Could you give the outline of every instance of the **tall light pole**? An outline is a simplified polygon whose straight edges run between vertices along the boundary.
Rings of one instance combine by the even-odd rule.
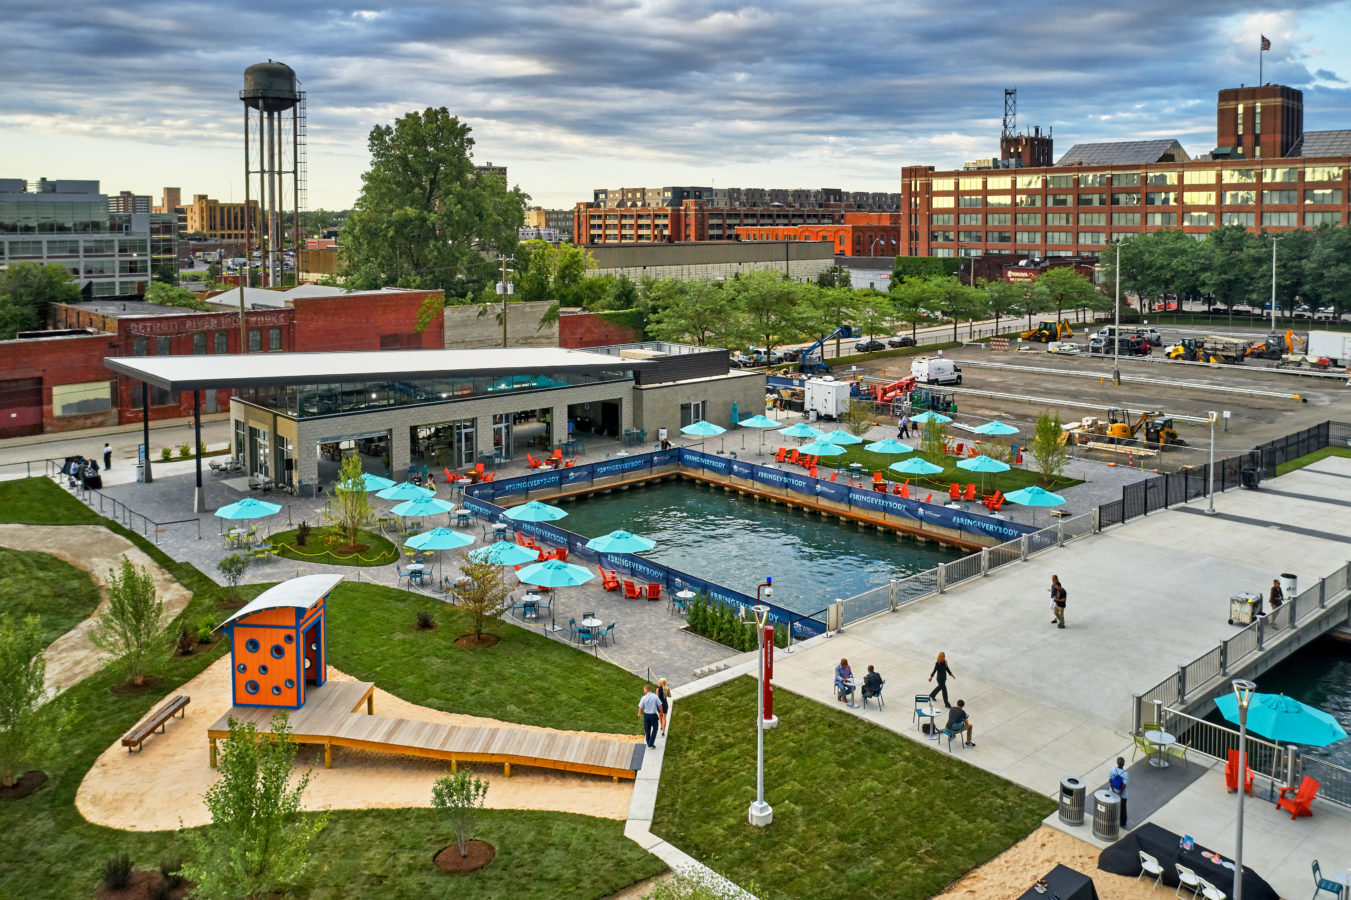
[[[757,755],[757,782],[756,799],[749,805],[748,818],[751,825],[764,828],[773,822],[773,808],[764,800],[764,731],[777,725],[777,719],[767,713],[766,670],[772,643],[767,646],[765,639],[766,627],[770,610],[768,605],[758,603],[751,608],[755,619],[759,649],[759,661],[757,672],[756,713]],[[757,587],[757,599],[759,599],[761,588],[765,589],[766,597],[772,596],[772,578],[767,578],[766,582]]]
[[[1231,682],[1238,702],[1239,730],[1238,766],[1239,804],[1237,823],[1236,849],[1232,893],[1233,900],[1242,900],[1242,880],[1243,868],[1242,864],[1244,819],[1243,788],[1247,774],[1246,751],[1246,721],[1249,704],[1256,688],[1255,683],[1249,680],[1236,679]]]
[[[1116,241],[1115,288],[1113,343],[1114,350],[1113,354],[1114,362],[1113,376],[1115,385],[1120,385],[1119,357],[1120,323],[1121,274],[1120,269],[1120,257],[1121,241],[1119,237]]]
[[[1273,333],[1277,331],[1276,298],[1276,252],[1277,242],[1281,237],[1272,234],[1272,278],[1271,289],[1272,329]]]
[[[501,280],[496,286],[497,292],[501,297],[502,343],[502,347],[506,349],[508,340],[507,327],[507,300],[513,292],[513,286],[507,279],[507,262],[515,259],[501,254],[498,259],[501,265]]]
[[[1207,412],[1210,428],[1209,455],[1209,461],[1207,473],[1207,491],[1209,498],[1207,514],[1215,514],[1214,499],[1214,484],[1215,432],[1215,425],[1219,414],[1214,410]]]

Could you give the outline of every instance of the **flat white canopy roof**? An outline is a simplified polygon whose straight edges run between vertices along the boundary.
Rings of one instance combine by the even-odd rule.
[[[278,584],[261,594],[223,622],[217,629],[224,628],[234,621],[262,610],[287,607],[307,609],[313,606],[344,578],[339,574],[318,574],[298,577]]]
[[[106,368],[172,392],[210,389],[349,382],[387,379],[410,380],[450,376],[630,370],[642,365],[642,361],[617,358],[611,355],[552,347],[455,350],[401,350],[297,353],[263,352],[247,354],[134,357],[112,357],[105,359]]]

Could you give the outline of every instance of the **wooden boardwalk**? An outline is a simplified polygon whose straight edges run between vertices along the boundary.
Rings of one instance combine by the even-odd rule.
[[[522,727],[460,726],[373,715],[373,682],[330,682],[309,691],[305,707],[287,714],[295,742],[324,746],[326,769],[332,766],[332,746],[350,747],[375,752],[450,760],[453,772],[459,762],[501,763],[508,777],[512,764],[633,779],[642,763],[644,746],[640,739],[610,740],[569,733]],[[211,765],[216,766],[217,741],[229,735],[229,720],[255,723],[260,730],[266,730],[276,708],[234,706],[208,729]],[[366,714],[359,712],[364,702]]]

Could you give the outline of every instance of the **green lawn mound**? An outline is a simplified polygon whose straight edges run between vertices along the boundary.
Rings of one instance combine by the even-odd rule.
[[[271,534],[267,539],[283,558],[325,564],[364,567],[390,565],[399,559],[399,551],[390,540],[373,532],[361,531],[355,548],[345,547],[343,540],[331,527],[312,528],[304,546],[297,546],[298,530],[294,529]]]
[[[1278,465],[1276,469],[1276,475],[1280,476],[1304,467],[1328,457],[1340,457],[1351,458],[1351,448],[1337,447],[1325,447],[1314,452]]]
[[[886,479],[897,482],[910,481],[912,499],[917,499],[915,493],[921,490],[948,493],[950,483],[975,484],[981,491],[982,475],[957,467],[958,458],[947,454],[930,454],[919,451],[901,456],[879,454],[864,450],[861,445],[848,445],[842,455],[821,459],[818,464],[819,468],[835,467],[848,472],[850,463],[857,462],[862,464],[857,476],[870,483],[874,472],[881,472]],[[1053,491],[1082,483],[1079,479],[1061,477],[1049,482],[1043,480],[1039,472],[1026,468],[1012,467],[1009,471],[983,475],[983,490],[987,495],[997,490],[1006,493],[1034,485]],[[917,457],[922,458],[935,465],[943,466],[943,472],[927,476],[912,476],[891,471],[888,467],[893,463]],[[918,439],[904,441],[915,446]],[[1030,455],[1025,451],[1023,459],[1028,460]]]
[[[36,477],[9,481],[0,481],[0,508],[5,523],[59,525],[86,524],[95,524],[102,521],[99,516],[77,499],[68,491],[49,479]]]
[[[635,706],[644,682],[636,676],[594,656],[507,621],[489,621],[484,630],[501,638],[493,648],[464,648],[454,644],[457,638],[473,632],[469,617],[440,601],[373,584],[346,582],[337,587],[327,602],[330,663],[353,677],[375,682],[379,687],[412,702],[449,712],[468,714],[557,729],[632,734],[641,732]],[[431,610],[437,623],[436,629],[415,631],[417,612]]]
[[[860,718],[785,691],[775,693],[775,711],[781,723],[765,737],[766,800],[773,807],[774,821],[763,830],[747,824],[747,809],[755,794],[754,679],[744,677],[678,701],[669,734],[652,831],[734,881],[759,885],[763,896],[851,900],[929,898],[1027,836],[1056,808],[1053,801],[961,761],[961,753],[981,753],[979,748],[948,752],[877,727]]]
[[[29,615],[39,615],[44,642],[50,643],[94,613],[100,601],[99,589],[93,579],[84,571],[54,556],[41,552],[17,550],[0,547],[0,613],[9,613],[17,621]]]

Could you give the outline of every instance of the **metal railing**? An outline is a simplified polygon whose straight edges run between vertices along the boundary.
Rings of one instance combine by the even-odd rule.
[[[64,459],[42,458],[5,463],[0,463],[0,479],[11,479],[35,477],[56,477],[62,475],[61,470],[64,465]]]
[[[202,540],[201,521],[199,517],[166,521],[157,521],[130,508],[126,504],[95,489],[80,489],[81,499],[92,509],[96,509],[98,513],[148,537],[153,537],[154,542],[158,545],[161,533],[167,530],[167,526],[192,523],[196,525],[196,540]],[[97,496],[97,504],[92,498]]]
[[[1239,749],[1239,735],[1237,729],[1175,710],[1165,709],[1160,712],[1160,725],[1177,739],[1178,744],[1188,746],[1188,754],[1199,754],[1221,761],[1227,761],[1228,751]],[[1287,772],[1287,760],[1284,748],[1249,732],[1246,737],[1247,764],[1254,772],[1284,785]]]
[[[942,572],[942,588],[945,589],[968,579],[979,577],[983,574],[981,562],[981,554],[975,553],[951,562],[942,564],[939,568]]]
[[[1351,807],[1351,771],[1318,756],[1319,751],[1302,748],[1293,748],[1294,759],[1290,769],[1292,777],[1289,783],[1296,784],[1306,775],[1319,781],[1318,798]]]

